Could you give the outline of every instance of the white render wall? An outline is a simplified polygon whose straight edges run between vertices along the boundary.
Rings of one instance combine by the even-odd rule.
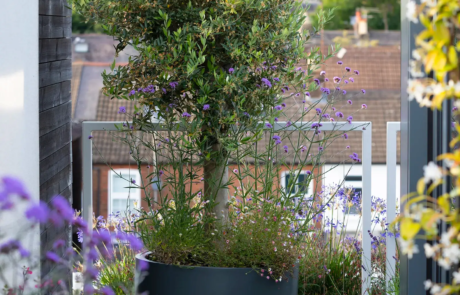
[[[0,178],[6,175],[19,177],[25,184],[32,197],[38,200],[39,196],[39,82],[38,60],[39,54],[39,33],[38,28],[39,20],[38,1],[24,0],[16,0],[12,1],[1,1],[0,16]],[[7,235],[0,243],[5,239],[17,237],[21,224],[24,225],[23,208],[18,207],[15,212],[0,214],[0,231],[8,230]],[[38,227],[34,239],[35,250],[33,254],[38,257]],[[34,275],[40,273],[36,271]]]
[[[323,184],[327,186],[340,183],[344,180],[345,176],[362,176],[362,165],[324,165],[323,171],[331,170],[325,174],[323,178]],[[372,195],[386,200],[387,186],[387,170],[385,164],[373,164],[371,172],[372,174],[372,187],[371,189]],[[397,198],[396,204],[399,205],[400,191],[400,165],[396,165],[396,173],[394,176],[396,179],[396,190],[393,196]],[[347,228],[347,232],[354,232],[358,226],[359,222],[359,217],[357,216],[350,215],[348,219]],[[380,228],[376,226],[375,230],[380,230]],[[340,213],[339,219],[342,220]],[[336,214],[333,215],[337,218]]]

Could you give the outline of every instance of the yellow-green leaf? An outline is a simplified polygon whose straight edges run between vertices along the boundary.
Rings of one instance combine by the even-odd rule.
[[[401,234],[402,238],[406,240],[410,240],[414,238],[415,236],[419,231],[421,227],[421,225],[417,223],[413,222],[413,220],[407,217],[406,217],[401,220]]]
[[[421,195],[422,195],[425,189],[425,183],[424,178],[421,178],[417,183],[417,193]]]
[[[438,204],[440,208],[441,208],[444,214],[448,214],[450,210],[449,197],[449,195],[442,195],[442,196],[438,198]]]
[[[425,58],[425,65],[426,71],[427,73],[431,72],[432,69],[434,64],[435,59],[437,55],[437,51],[435,50],[431,51],[430,51]]]
[[[434,60],[433,69],[437,71],[438,71],[442,70],[445,66],[447,62],[447,58],[443,51],[438,51]]]

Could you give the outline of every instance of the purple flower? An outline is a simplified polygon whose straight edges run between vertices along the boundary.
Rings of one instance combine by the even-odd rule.
[[[280,140],[276,140],[275,143],[275,145],[278,145],[282,143],[282,141]]]
[[[126,237],[129,243],[131,248],[136,252],[142,250],[144,246],[142,242],[139,238],[132,234],[130,234]]]
[[[324,88],[323,87],[322,92],[328,94],[329,96],[330,92],[330,89],[328,88]]]
[[[270,67],[272,70],[276,70],[278,68],[276,67],[278,66],[274,65]]]
[[[346,90],[344,90],[342,91],[343,95],[347,95],[345,94],[347,93]],[[345,81],[346,81],[346,80],[345,79]]]
[[[175,89],[178,85],[180,83],[176,82],[170,82],[169,85],[171,88]]]
[[[234,68],[229,68],[228,72],[231,74],[234,72]]]
[[[285,89],[283,87],[281,90],[283,94],[285,93]]]
[[[129,96],[135,95],[136,91],[135,90],[131,90],[128,95]]]
[[[276,116],[274,119],[275,122],[278,122],[279,120]]]
[[[344,80],[344,83],[347,84],[350,82],[348,80]]]
[[[324,118],[328,118],[326,119],[330,118],[330,115],[328,113],[326,113],[321,116]]]
[[[354,82],[354,78],[350,77],[349,80],[353,83]]]
[[[336,90],[339,91],[342,89],[340,87],[336,87]]]
[[[205,104],[203,107],[203,109],[204,111],[209,110],[210,106],[209,104]]]
[[[21,257],[25,258],[30,256],[30,251],[29,251],[21,246],[20,247],[18,250],[21,256]]]
[[[367,92],[363,89],[361,89],[361,92],[364,94]]]
[[[287,106],[285,105],[287,104],[283,103],[280,105],[285,108]]]
[[[30,196],[28,192],[26,190],[23,184],[19,179],[12,177],[10,177],[6,176],[2,178],[2,180],[6,194],[17,194],[21,199],[26,200],[30,200]]]
[[[334,107],[332,107],[332,110],[335,111],[337,109]]]
[[[306,89],[306,84],[303,84],[302,87],[304,89]]]
[[[74,214],[74,212],[72,208],[69,204],[69,203],[64,197],[57,195],[51,200],[51,203],[56,212],[65,220],[69,222],[72,222]]]
[[[318,149],[319,152],[323,151],[323,147],[321,146],[319,146]]]
[[[322,113],[322,110],[319,108],[314,109],[316,110],[316,114],[318,115]]]
[[[83,293],[86,294],[90,295],[95,293],[95,290],[93,285],[91,284],[93,283],[88,283],[84,285]]]
[[[347,67],[345,67],[345,70],[348,72],[352,71],[351,70],[351,68]]]
[[[107,286],[105,286],[101,288],[100,291],[102,295],[115,295],[115,292],[112,290],[113,289]]]
[[[315,80],[314,78],[314,82],[319,86],[320,84],[320,80],[316,78]]]
[[[263,84],[269,88],[273,87],[272,86],[271,82],[266,78],[263,78],[261,79],[262,83]]]
[[[167,92],[168,91],[164,88],[162,88],[163,93],[166,94]]]
[[[335,113],[336,117],[343,118],[344,116],[342,112],[337,112]]]
[[[309,97],[310,97],[310,93],[309,92],[305,92],[305,95]]]
[[[56,263],[60,262],[61,258],[55,253],[50,251],[48,252],[47,252],[45,256],[47,260],[52,261],[50,262]]]
[[[294,96],[299,97],[300,95],[300,93],[296,93],[296,95]]]
[[[348,134],[346,133],[345,133],[341,136],[344,137],[345,140],[349,139],[348,138]]]
[[[274,140],[280,140],[281,139],[280,136],[276,135],[275,135],[271,138]]]
[[[347,117],[347,120],[349,124],[351,124],[353,119],[353,118],[354,117],[351,116]]]
[[[289,121],[286,122],[286,127],[292,126],[290,125],[293,124]]]
[[[134,185],[136,182],[133,178],[131,181]]]
[[[182,117],[187,117],[188,118],[192,116],[188,113],[186,112],[185,112],[182,114]]]
[[[30,220],[38,222],[43,224],[47,222],[49,211],[49,209],[46,203],[42,201],[40,201],[40,203],[36,205],[31,206],[25,213],[26,218]]]
[[[362,106],[362,109],[367,109],[367,105],[366,104],[362,104],[361,108]]]
[[[306,173],[307,175],[311,175],[313,173],[309,170],[307,170]]]
[[[280,105],[278,105],[274,107],[276,111],[277,110],[279,111],[282,110],[282,106]]]
[[[359,75],[359,71],[358,70],[354,70],[354,73],[357,75]]]
[[[312,128],[318,128],[323,126],[321,123],[317,122],[316,122],[312,124],[311,127]]]
[[[8,254],[10,252],[14,250],[16,250],[20,248],[21,246],[19,241],[15,240],[10,240],[6,242],[5,243],[0,245],[0,253]]]
[[[280,82],[280,79],[276,77],[272,79],[275,80],[273,81]]]
[[[453,106],[455,107],[452,108],[452,112],[458,111],[458,107]]]
[[[327,78],[325,78],[325,82],[329,82],[329,79]]]
[[[342,61],[338,61],[337,63],[338,65],[342,65],[344,63]]]
[[[351,105],[352,105],[352,101],[350,100],[348,100],[347,103]]]
[[[286,145],[283,146],[285,152],[288,153],[288,146]]]
[[[326,71],[322,71],[321,70],[320,75],[325,75],[326,73]]]
[[[341,79],[341,78],[336,76],[336,77],[333,78],[334,83],[340,83]]]
[[[265,126],[268,128],[273,128],[273,127],[270,123],[266,123]]]

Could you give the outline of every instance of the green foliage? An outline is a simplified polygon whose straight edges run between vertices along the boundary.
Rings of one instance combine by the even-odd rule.
[[[370,13],[371,18],[368,19],[368,25],[370,30],[381,30],[385,29],[385,14],[388,25],[388,30],[400,30],[400,0],[349,0],[345,1],[341,0],[323,0],[323,5],[321,9],[334,9],[334,21],[330,22],[325,25],[324,29],[329,30],[352,30],[353,28],[350,22],[350,17],[355,16],[355,12],[357,8],[376,8],[380,9],[381,13]],[[315,25],[318,21],[318,17],[313,15],[313,22]]]
[[[107,286],[112,288],[116,295],[131,294],[134,286],[134,275],[136,263],[135,258],[135,253],[129,246],[120,242],[112,258],[105,258],[102,254],[97,264],[100,271],[98,281],[102,286]]]
[[[117,50],[121,50],[131,43],[140,53],[131,59],[128,65],[119,67],[104,75],[104,90],[108,95],[121,99],[138,99],[142,105],[159,108],[161,113],[173,111],[177,116],[186,112],[195,117],[198,122],[199,137],[207,139],[203,143],[214,144],[227,135],[228,130],[238,122],[246,122],[246,112],[251,116],[260,116],[264,107],[274,107],[276,94],[281,91],[282,83],[270,88],[263,87],[262,79],[278,77],[284,84],[299,88],[310,75],[320,61],[316,60],[305,76],[295,70],[295,65],[310,59],[322,58],[305,52],[305,43],[311,34],[303,35],[299,31],[305,19],[303,7],[297,1],[263,0],[201,1],[152,1],[124,0],[120,1],[94,0],[82,5],[75,2],[76,7],[85,15],[99,22],[118,41]],[[157,91],[136,91],[153,84]],[[203,111],[204,104],[210,106],[208,111]],[[130,96],[129,92],[134,90],[135,94]],[[228,74],[231,67],[235,72]]]
[[[72,13],[72,33],[76,34],[93,33],[104,33],[103,27],[93,21],[92,20],[86,21],[85,17],[84,17],[80,14],[74,11]]]

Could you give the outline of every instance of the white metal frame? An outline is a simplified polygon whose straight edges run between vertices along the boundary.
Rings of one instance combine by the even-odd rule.
[[[362,158],[363,174],[362,179],[363,183],[362,192],[362,220],[363,224],[362,229],[362,265],[367,270],[371,271],[371,239],[367,231],[371,229],[371,189],[372,145],[372,122],[353,122],[350,124],[346,122],[321,122],[323,126],[321,128],[322,131],[358,131],[362,133]],[[92,190],[92,143],[90,137],[93,131],[117,131],[116,124],[120,125],[124,122],[118,121],[87,121],[82,123],[83,167],[83,185],[82,208],[82,216],[92,229],[92,214],[93,210],[92,205],[93,201]],[[274,124],[274,131],[286,131],[307,130],[311,124],[302,122],[292,123],[289,127],[285,127],[287,122],[277,122]],[[368,289],[370,289],[370,278],[367,271],[362,271],[362,295],[366,294]],[[159,122],[154,122],[155,130],[160,131],[166,131]]]
[[[400,122],[387,122],[387,153],[386,157],[387,167],[387,194],[386,198],[387,214],[387,222],[390,223],[396,218],[396,183],[397,149],[397,134],[400,130]],[[395,237],[391,238],[386,235],[386,282],[387,290],[389,290],[390,284],[390,280],[395,271],[396,262],[394,258],[396,254],[396,244]]]
[[[121,174],[129,174],[131,179],[134,179],[138,185],[140,182],[140,175],[137,169],[120,168],[118,169],[114,169],[114,171],[109,171],[108,184],[108,214],[114,214],[112,202],[115,199],[122,199],[129,200],[129,199],[137,201],[137,206],[135,207],[139,210],[141,202],[141,193],[140,189],[130,189],[128,195],[124,193],[117,193],[113,192],[113,185],[112,180],[113,176]],[[133,186],[128,181],[125,186]]]

